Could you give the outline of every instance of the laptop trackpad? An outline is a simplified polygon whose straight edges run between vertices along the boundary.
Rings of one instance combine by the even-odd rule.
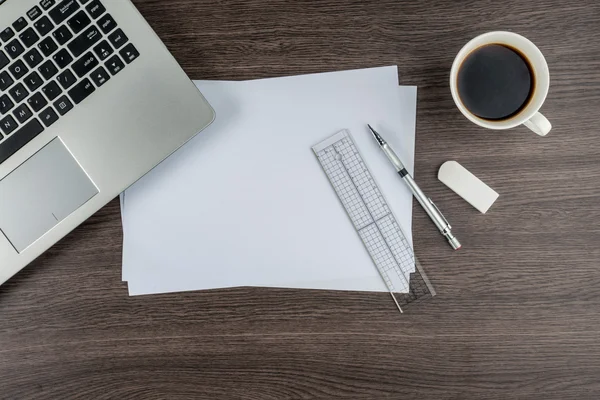
[[[60,139],[56,138],[0,181],[0,229],[16,249],[20,253],[99,192]]]

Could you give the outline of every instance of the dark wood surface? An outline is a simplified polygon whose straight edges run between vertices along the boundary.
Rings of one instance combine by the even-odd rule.
[[[248,288],[131,298],[120,279],[122,234],[118,201],[114,201],[0,289],[0,399],[467,399],[596,399],[600,397],[600,137],[598,122],[600,106],[600,3],[594,0],[419,1],[377,0],[372,1],[134,0],[137,6],[192,78],[236,80],[398,64],[402,83],[419,85],[416,175],[424,190],[436,200],[452,222],[465,248],[453,254],[419,208],[414,211],[414,239],[417,252],[439,294],[435,299],[413,306],[401,317],[386,294]],[[447,81],[452,60],[464,42],[483,32],[502,29],[521,33],[538,45],[547,58],[551,73],[551,88],[543,110],[555,127],[547,138],[539,138],[522,127],[498,134],[469,124],[453,105]],[[435,180],[438,167],[449,158],[459,161],[502,194],[487,216],[480,214]]]

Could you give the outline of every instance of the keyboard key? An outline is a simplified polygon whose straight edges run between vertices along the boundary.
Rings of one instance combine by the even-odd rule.
[[[53,123],[57,121],[59,117],[56,113],[52,108],[53,107],[49,107],[39,113],[39,117],[43,122],[46,127],[50,127]]]
[[[5,54],[4,52],[0,51],[0,69],[4,68],[5,66],[9,64],[9,62],[10,62],[8,58]]]
[[[88,52],[81,58],[74,63],[72,67],[73,71],[81,78],[94,69],[99,63],[99,62],[92,52]]]
[[[76,12],[80,7],[76,0],[65,0],[61,2],[49,12],[49,15],[56,25],[59,25]]]
[[[14,106],[14,104],[12,100],[5,94],[0,97],[0,114],[4,115],[8,113]]]
[[[10,76],[7,71],[4,71],[0,73],[0,90],[4,91],[8,89],[14,82],[14,81]]]
[[[117,27],[117,25],[115,21],[111,15],[107,14],[100,18],[97,23],[101,30],[106,34],[107,34]]]
[[[94,25],[85,31],[74,39],[67,45],[72,54],[76,57],[78,57],[82,54],[88,50],[94,45],[101,39],[102,35],[98,29]]]
[[[45,56],[48,57],[58,49],[58,47],[55,41],[50,37],[46,37],[43,41],[38,44],[39,49],[40,49]]]
[[[84,5],[90,1],[91,0],[80,0],[80,3]]]
[[[86,14],[83,10],[74,15],[67,23],[76,35],[77,34],[87,27],[91,22],[90,18]]]
[[[93,2],[89,4],[86,8],[88,12],[89,12],[93,19],[96,19],[102,15],[106,10],[104,6],[98,0],[94,0]]]
[[[62,89],[59,86],[55,81],[52,81],[44,87],[43,86],[42,91],[50,101],[54,100],[55,99],[62,93]]]
[[[15,103],[19,103],[25,99],[29,94],[29,93],[25,88],[22,83],[17,83],[16,85],[9,90],[9,93],[15,102]]]
[[[71,98],[75,104],[79,104],[95,91],[94,87],[90,80],[86,78],[81,82],[74,86],[68,93]]]
[[[24,52],[24,49],[18,39],[15,39],[9,43],[5,48],[6,51],[13,60],[17,58],[19,56]]]
[[[12,116],[8,115],[0,121],[0,128],[5,135],[9,135],[11,133],[15,130],[17,126],[16,122]]]
[[[34,71],[26,77],[24,78],[24,82],[30,92],[32,92],[38,89],[44,82],[37,72]]]
[[[103,61],[111,55],[114,51],[107,41],[103,39],[103,41],[98,44],[98,45],[94,47],[94,51],[98,56],[101,61]]]
[[[61,49],[60,51],[56,53],[53,57],[53,59],[60,69],[64,69],[67,66],[73,61],[73,57],[70,54],[66,49]]]
[[[28,48],[32,46],[39,40],[39,36],[38,35],[34,30],[33,28],[28,28],[24,31],[19,36],[24,45]]]
[[[129,64],[139,57],[139,53],[132,43],[131,45],[131,43],[127,45],[119,52],[122,58]]]
[[[22,104],[16,108],[13,113],[15,117],[21,124],[25,123],[28,119],[32,117],[32,113],[28,106],[26,104]]]
[[[74,74],[68,69],[67,69],[56,78],[57,81],[65,90],[71,87],[76,81],[77,80]]]
[[[124,64],[117,55],[115,55],[106,62],[106,66],[113,76],[120,72],[125,66]]]
[[[41,133],[44,129],[43,127],[37,119],[32,119],[12,135],[0,144],[0,163],[5,161],[20,149]],[[3,121],[0,121],[0,129],[4,129]]]
[[[67,43],[73,36],[73,35],[70,30],[65,26],[67,25],[63,25],[54,31],[53,34],[54,37],[58,43],[61,46]]]
[[[27,20],[23,17],[20,17],[18,20],[13,23],[13,28],[18,32],[19,32],[25,28],[28,24]]]
[[[0,32],[0,39],[5,43],[13,37],[14,37],[15,34],[13,29],[9,27]]]
[[[38,112],[49,103],[47,101],[44,97],[40,92],[37,92],[27,100],[28,103],[34,112]]]
[[[55,0],[42,0],[40,4],[43,9],[46,10],[50,9],[55,3]]]
[[[70,111],[73,107],[73,105],[67,96],[61,96],[55,103],[54,101],[54,106],[61,116],[63,116]]]
[[[48,34],[55,27],[47,16],[43,16],[43,17],[38,20],[38,21],[34,23],[34,26],[38,32],[42,37]]]
[[[33,21],[40,17],[42,15],[42,11],[41,10],[38,6],[35,6],[27,12],[27,17],[28,15],[29,19]]]
[[[24,76],[29,70],[26,66],[22,60],[17,60],[17,61],[8,67],[8,69],[13,76],[15,80],[18,80]]]
[[[26,61],[30,68],[34,68],[41,63],[44,59],[37,49],[34,48],[25,54],[24,59]]]
[[[118,49],[124,45],[128,40],[127,36],[124,33],[121,29],[118,29],[110,35],[108,37],[110,41],[116,49]]]
[[[97,87],[100,87],[110,79],[110,76],[102,66],[101,66],[93,72],[90,76],[93,81]]]
[[[43,64],[38,69],[41,74],[44,78],[45,80],[49,80],[58,73],[58,69],[50,59]]]

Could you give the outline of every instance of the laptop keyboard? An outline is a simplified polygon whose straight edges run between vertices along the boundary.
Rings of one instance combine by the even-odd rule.
[[[10,26],[0,28],[0,164],[104,85],[114,76],[139,57],[138,51],[99,0],[41,0],[39,4],[27,11]]]

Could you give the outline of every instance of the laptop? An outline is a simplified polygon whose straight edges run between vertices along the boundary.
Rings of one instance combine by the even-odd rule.
[[[14,275],[212,122],[215,116],[213,110],[131,2],[127,0],[0,0],[0,285]]]

